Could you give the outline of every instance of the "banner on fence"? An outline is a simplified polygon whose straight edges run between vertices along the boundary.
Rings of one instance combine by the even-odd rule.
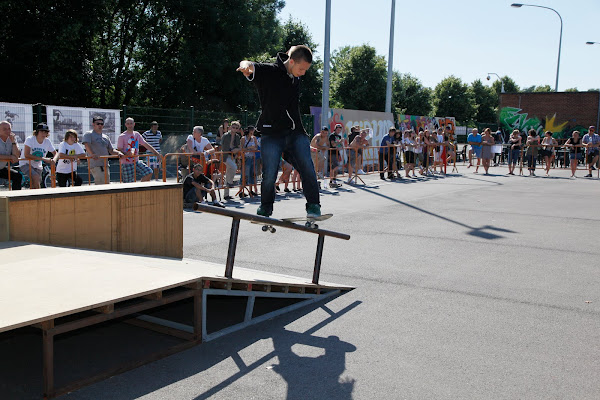
[[[331,133],[337,123],[342,124],[343,130],[342,135],[345,141],[343,145],[348,146],[347,139],[351,127],[356,125],[363,129],[369,129],[370,133],[368,136],[370,145],[378,146],[382,138],[388,133],[388,129],[394,125],[392,113],[344,109],[329,109],[328,124]],[[310,107],[311,113],[314,117],[315,123],[315,128],[314,133],[318,133],[321,127],[318,125],[321,118],[321,107]]]
[[[26,137],[31,135],[33,130],[33,108],[31,104],[9,103],[0,102],[0,120],[5,120],[12,124],[12,132],[14,132],[20,143],[24,142]]]
[[[114,146],[117,142],[117,138],[121,131],[121,127],[120,110],[102,109],[92,109],[76,107],[54,106],[46,106],[48,124],[50,131],[50,139],[56,147],[64,138],[65,132],[71,128],[77,131],[81,141],[81,135],[94,127],[92,121],[94,116],[99,116],[104,118],[104,124],[103,133],[109,136],[109,137]]]

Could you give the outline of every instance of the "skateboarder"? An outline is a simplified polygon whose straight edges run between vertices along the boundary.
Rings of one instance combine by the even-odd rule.
[[[310,151],[310,140],[302,124],[299,108],[299,91],[300,79],[312,64],[312,51],[304,45],[290,47],[287,53],[278,53],[276,63],[258,63],[246,60],[241,61],[237,71],[242,72],[247,79],[255,84],[260,100],[262,112],[255,127],[261,134],[261,155],[263,162],[263,179],[261,187],[261,204],[257,210],[257,215],[268,216],[272,215],[275,196],[275,182],[277,175],[280,158],[283,154],[284,159],[291,163],[301,176],[306,200],[307,217],[312,218],[321,216],[318,185]]]

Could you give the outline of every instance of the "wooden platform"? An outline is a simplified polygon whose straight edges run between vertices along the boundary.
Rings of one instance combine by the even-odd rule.
[[[225,278],[225,266],[202,261],[76,249],[9,241],[0,243],[0,333],[31,326],[42,330],[44,397],[51,398],[196,345],[302,306],[352,289],[347,286],[322,282],[314,284],[307,279],[236,267],[232,278]],[[124,322],[170,335],[182,339],[183,343],[105,372],[59,388],[54,386],[54,336],[117,319]],[[206,328],[206,304],[210,295],[223,296],[238,296],[247,300],[245,321],[209,335]],[[182,301],[193,298],[192,316],[193,327],[142,314],[161,306]],[[296,298],[301,302],[280,310],[254,318],[252,311],[256,297]]]
[[[306,279],[235,267],[233,279],[225,278],[223,265],[196,260],[149,257],[12,242],[2,242],[0,246],[1,263],[0,271],[0,332],[9,330],[84,311],[98,309],[129,299],[199,282],[205,287],[207,281],[211,287],[227,287],[240,290],[260,290],[269,291],[273,285],[278,290],[292,287],[292,291],[317,293],[320,289],[332,289],[351,290],[348,286],[323,282],[318,285],[311,284],[309,276]]]
[[[175,183],[151,182],[135,183],[12,191],[0,191],[0,241],[22,241],[43,244],[172,257],[183,257],[182,185]]]

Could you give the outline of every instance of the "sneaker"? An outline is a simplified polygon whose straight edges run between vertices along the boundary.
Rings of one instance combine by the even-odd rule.
[[[306,207],[307,214],[307,218],[316,218],[321,216],[321,212],[320,205],[318,204],[307,204]]]
[[[323,173],[319,173],[317,176],[317,178],[322,180],[323,178],[324,180],[324,176]]]
[[[212,204],[213,206],[222,207],[220,208],[225,208],[225,205],[218,201],[213,201]]]
[[[359,175],[365,175],[365,171],[364,173],[363,169],[359,169],[357,173]]]
[[[347,184],[351,184],[352,182],[352,178],[348,178],[346,182]]]
[[[592,176],[592,174],[590,173],[584,176],[587,177],[591,178]]]
[[[257,215],[268,217],[271,216],[272,212],[272,210],[268,210],[266,207],[261,204],[258,208],[257,211]]]
[[[284,187],[284,192],[289,193],[291,192],[289,188],[288,190],[287,186],[285,189]]]
[[[227,195],[229,196],[224,196],[224,199],[227,200],[232,200],[233,198],[234,197]]]

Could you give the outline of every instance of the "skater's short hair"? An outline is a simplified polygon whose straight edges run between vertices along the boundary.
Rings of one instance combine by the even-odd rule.
[[[304,45],[297,45],[291,47],[288,52],[289,57],[295,61],[293,62],[305,61],[312,64],[312,53],[311,49]]]
[[[241,123],[238,121],[233,121],[229,124],[232,126],[236,126],[235,127],[241,128]]]

